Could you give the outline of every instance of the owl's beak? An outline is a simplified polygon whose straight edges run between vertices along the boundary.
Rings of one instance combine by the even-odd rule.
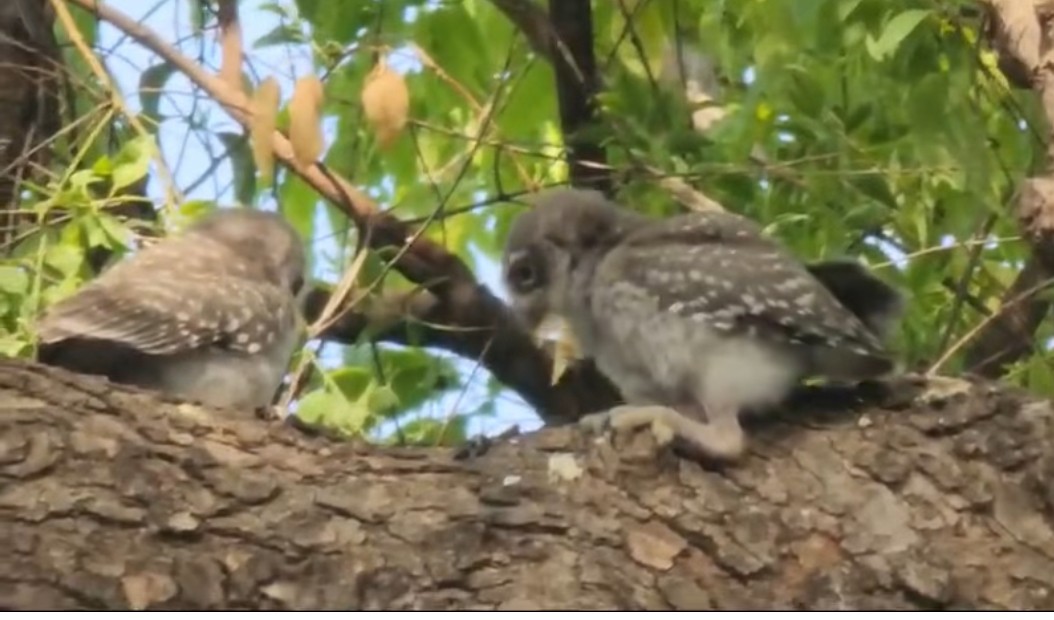
[[[555,315],[547,315],[532,331],[532,336],[536,345],[551,352],[552,358],[552,364],[550,380],[551,385],[556,385],[571,364],[582,357],[581,352],[568,323],[560,317]]]

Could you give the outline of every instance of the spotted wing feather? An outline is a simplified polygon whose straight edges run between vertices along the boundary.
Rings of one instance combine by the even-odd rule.
[[[731,214],[695,214],[658,221],[635,233],[605,259],[598,271],[597,287],[616,286],[620,281],[646,292],[654,299],[656,310],[697,321],[720,332],[732,334],[746,334],[808,348],[846,351],[865,362],[886,365],[882,344],[862,322],[844,306],[796,260],[772,240],[763,236],[757,224]]]
[[[132,277],[94,283],[50,309],[38,325],[38,334],[43,345],[72,338],[110,341],[153,355],[173,354],[208,346],[216,346],[239,352],[254,353],[271,342],[282,323],[293,318],[290,297],[275,287],[234,277],[185,274],[169,281]]]

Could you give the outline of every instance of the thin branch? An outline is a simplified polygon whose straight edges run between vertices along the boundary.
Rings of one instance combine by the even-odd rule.
[[[591,5],[590,0],[549,0],[550,22],[556,36],[551,45],[555,48],[551,56],[555,74],[561,127],[569,152],[568,159],[569,173],[572,184],[607,191],[611,190],[611,175],[606,171],[607,153],[590,130],[597,125],[597,95],[601,87],[596,65]]]

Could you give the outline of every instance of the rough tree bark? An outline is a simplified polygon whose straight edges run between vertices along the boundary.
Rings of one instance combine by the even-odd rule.
[[[0,600],[2,608],[576,608],[1048,608],[1054,605],[1054,459],[1051,403],[987,384],[897,382],[853,405],[844,397],[795,405],[796,414],[754,429],[755,446],[744,465],[717,472],[653,449],[647,434],[607,441],[561,426],[499,443],[480,457],[457,461],[447,449],[373,448],[306,436],[287,426],[155,400],[152,395],[10,359],[0,363]]]

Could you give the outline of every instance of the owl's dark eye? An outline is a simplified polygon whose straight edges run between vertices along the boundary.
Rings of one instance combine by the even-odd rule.
[[[508,267],[506,277],[509,285],[515,293],[525,293],[534,290],[542,285],[542,275],[537,262],[527,255],[512,262]]]

